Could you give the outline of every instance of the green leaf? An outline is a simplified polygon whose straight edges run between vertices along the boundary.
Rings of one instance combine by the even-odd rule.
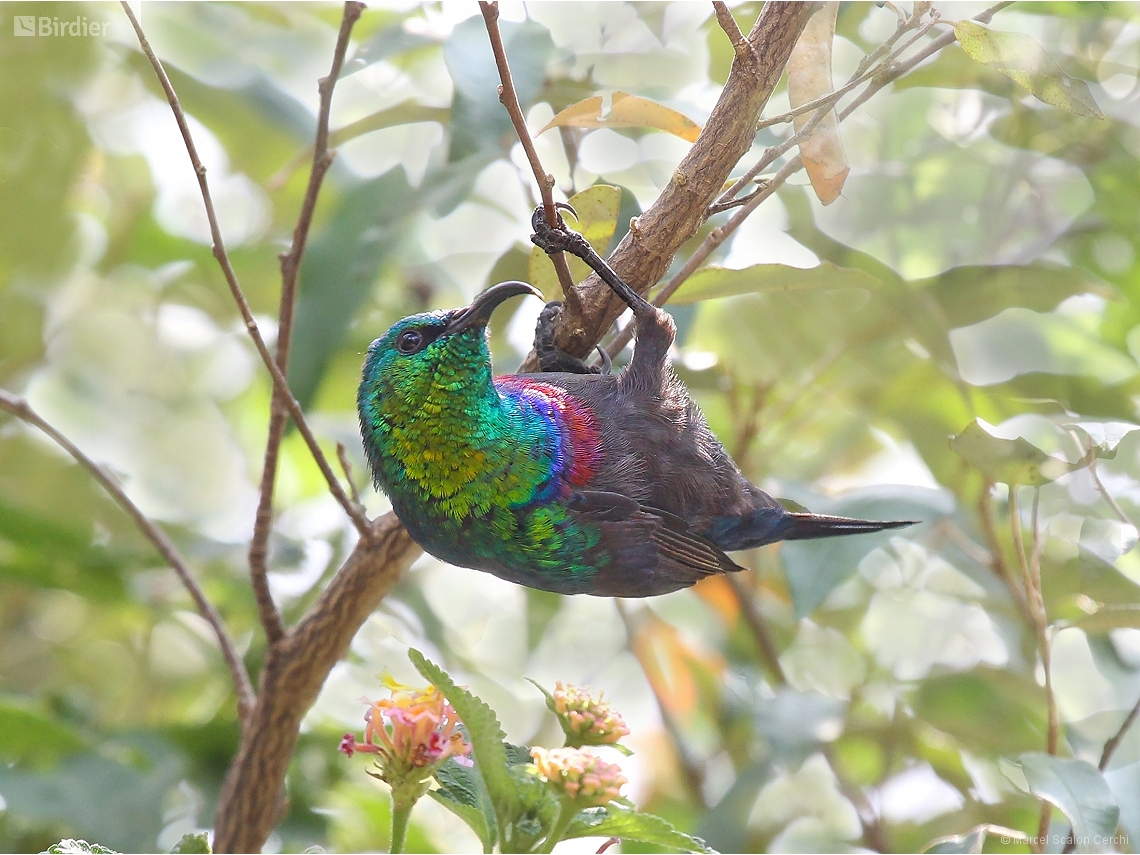
[[[509,760],[504,741],[505,736],[495,714],[487,704],[465,689],[458,687],[446,673],[417,650],[409,649],[409,658],[421,675],[444,694],[465,726],[471,741],[476,768],[481,776],[492,804],[500,828],[505,826],[505,821],[511,816],[519,801],[519,790],[516,782],[508,770]]]
[[[994,436],[984,429],[979,421],[975,420],[958,435],[950,439],[950,446],[990,481],[1012,485],[1041,486],[1080,466],[1054,458],[1034,446],[1022,437],[1010,440]]]
[[[1103,841],[1115,833],[1119,819],[1120,811],[1102,774],[1095,766],[1083,760],[1058,758],[1041,752],[1030,752],[1020,755],[1021,768],[1033,794],[1057,806],[1070,819],[1078,852],[1103,851]]]
[[[410,32],[400,23],[381,29],[361,44],[352,57],[344,63],[339,77],[345,78],[370,65],[401,53],[438,44],[438,39],[424,34]]]
[[[578,214],[578,219],[574,223],[575,229],[584,236],[597,253],[604,256],[615,231],[621,203],[621,189],[614,186],[599,184],[587,188],[571,197],[568,201]],[[530,282],[542,291],[547,300],[561,299],[562,289],[550,257],[538,247],[533,247],[530,254],[528,276]],[[566,253],[572,279],[576,285],[589,276],[592,271],[585,262]]]
[[[702,839],[677,831],[672,824],[657,816],[611,805],[606,807],[585,810],[572,821],[562,839],[585,837],[615,837],[625,840],[631,840],[686,852],[709,853],[713,852]]]
[[[85,747],[85,742],[71,729],[12,700],[0,699],[0,761],[20,761],[37,765],[46,760],[53,760],[63,754],[77,751]]]
[[[922,850],[923,854],[938,855],[945,853],[961,853],[961,855],[975,855],[982,852],[987,835],[1001,836],[1003,845],[1009,842],[1024,844],[1028,843],[1028,837],[1022,832],[992,824],[984,824],[976,827],[965,834],[948,836],[935,839]]]
[[[975,752],[997,755],[1026,750],[1040,745],[1046,725],[1044,713],[1045,700],[1044,691],[1032,680],[1007,671],[985,668],[978,668],[969,672],[929,677],[919,683],[912,702],[916,718]]]
[[[976,61],[1000,71],[1022,86],[1040,100],[1084,117],[1101,119],[1105,116],[1098,106],[1085,82],[1065,74],[1039,43],[1024,34],[990,30],[974,21],[959,21],[954,26],[957,39],[963,50]]]
[[[1069,296],[1090,293],[1110,300],[1119,296],[1116,290],[1086,270],[1044,262],[1023,265],[969,265],[952,268],[937,276],[915,281],[911,287],[934,297],[945,314],[949,327],[968,326],[997,315],[1005,309],[1015,307],[1027,308],[1039,312],[1049,312]]]
[[[496,830],[489,826],[485,814],[477,807],[457,800],[449,789],[435,789],[428,792],[430,797],[464,821],[472,830],[482,843],[484,853],[492,853],[496,838]]]
[[[709,299],[749,293],[801,291],[808,290],[833,290],[847,288],[877,289],[883,284],[879,279],[862,270],[837,266],[825,260],[813,268],[798,268],[783,264],[759,264],[737,270],[719,267],[706,267],[693,274],[670,301],[675,304],[682,305]]]
[[[435,778],[440,785],[440,789],[429,792],[434,798],[466,822],[480,839],[487,853],[492,850],[498,838],[498,827],[494,807],[479,770],[473,766],[463,766],[451,757],[436,771]]]
[[[454,85],[449,161],[456,162],[482,150],[501,153],[501,146],[515,134],[510,118],[497,96],[500,79],[483,20],[477,15],[456,25],[443,48],[444,59]],[[546,76],[546,63],[554,48],[549,31],[533,20],[519,23],[500,21],[502,40],[510,65],[517,96],[524,114],[538,97]]]
[[[188,833],[184,835],[176,845],[172,848],[171,853],[183,853],[183,855],[210,855],[211,851],[209,840],[208,833],[204,832],[198,833]]]

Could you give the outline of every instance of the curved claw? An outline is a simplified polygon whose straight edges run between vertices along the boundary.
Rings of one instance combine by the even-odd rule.
[[[570,204],[562,202],[555,202],[554,206],[558,221],[557,226],[553,227],[549,226],[546,222],[545,215],[545,206],[541,205],[537,206],[532,214],[531,222],[532,230],[537,232],[542,228],[561,228],[565,225],[562,221],[560,215],[557,215],[557,210],[566,210],[574,217],[576,221],[579,219],[576,211]]]
[[[601,364],[598,372],[603,375],[609,375],[612,371],[612,361],[607,351],[599,345],[595,345],[601,359]]]

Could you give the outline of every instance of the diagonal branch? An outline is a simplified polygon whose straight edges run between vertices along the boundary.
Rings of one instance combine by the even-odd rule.
[[[151,63],[167,97],[182,136],[199,183],[210,229],[214,255],[217,260],[245,323],[246,329],[297,427],[328,484],[330,491],[348,515],[363,538],[370,537],[369,523],[361,510],[353,505],[341,486],[305,419],[302,409],[289,389],[287,380],[266,345],[236,276],[224,245],[206,176],[206,169],[199,157],[180,103],[160,61],[151,48],[139,23],[126,0],[121,4],[136,33],[143,51]]]
[[[552,194],[555,178],[544,170],[540,161],[520,106],[510,70],[498,23],[499,11],[497,2],[487,2],[480,0],[479,6],[485,22],[501,81],[499,99],[506,109],[525,152],[539,188],[547,222],[551,227],[558,227],[558,216]],[[577,305],[577,296],[564,252],[550,255],[568,304]]]
[[[780,144],[767,148],[761,158],[722,194],[717,202],[707,207],[706,218],[732,208],[741,209],[727,221],[710,232],[686,262],[657,293],[651,302],[661,307],[729,236],[735,232],[751,212],[783,185],[790,176],[803,167],[799,155],[786,162],[777,173],[749,195],[735,199],[737,193],[763,170],[811,133],[841,97],[868,80],[869,84],[855,99],[838,113],[840,123],[879,91],[955,40],[953,31],[941,35],[913,57],[901,62],[894,61],[937,23],[934,19],[920,26],[914,36],[867,72],[868,60],[885,52],[909,28],[917,24],[917,15],[913,17],[865,59],[851,81],[839,90],[789,113],[778,116],[759,127],[786,121],[815,107],[817,111],[801,129]],[[633,325],[627,325],[609,345],[606,352],[612,359],[629,343],[633,335]],[[985,24],[1009,2],[1001,2],[983,11],[973,19]]]
[[[731,171],[752,146],[756,123],[778,81],[794,45],[814,8],[812,4],[770,0],[763,8],[746,40],[752,50],[736,52],[725,87],[699,136],[656,201],[630,224],[630,230],[607,260],[615,272],[642,295],[666,273],[677,251],[704,223],[708,206],[720,193]],[[570,305],[559,315],[555,341],[562,350],[583,358],[626,307],[595,274],[579,285],[581,311]],[[538,364],[532,351],[521,370],[535,370]]]
[[[276,363],[283,374],[287,371],[294,321],[298,277],[313,216],[323,180],[335,157],[335,151],[328,150],[330,112],[333,90],[343,64],[352,29],[365,8],[363,3],[347,0],[329,74],[318,82],[320,101],[312,166],[307,187],[289,251],[280,255],[282,282],[276,350]],[[250,577],[268,644],[275,644],[284,633],[281,616],[272,598],[267,579],[267,548],[273,520],[273,499],[280,447],[288,418],[287,406],[281,391],[275,384],[271,401],[271,409],[255,523],[249,551]]]
[[[40,430],[66,451],[89,472],[131,518],[175,572],[189,593],[199,612],[212,628],[231,676],[237,695],[239,716],[244,724],[255,703],[255,698],[249,675],[233,641],[227,631],[221,615],[205,595],[185,559],[168,536],[133,503],[117,479],[84,453],[65,436],[33,410],[26,400],[0,389],[0,408]]]

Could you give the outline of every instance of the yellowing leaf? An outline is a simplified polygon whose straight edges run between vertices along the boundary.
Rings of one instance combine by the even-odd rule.
[[[617,90],[612,96],[610,111],[604,118],[602,114],[603,96],[592,96],[576,103],[559,112],[551,121],[537,133],[540,134],[553,127],[611,128],[618,127],[643,127],[657,129],[677,136],[690,142],[696,141],[702,127],[683,114],[657,102]]]
[[[795,46],[787,64],[789,102],[794,109],[833,92],[831,60],[838,3],[828,2],[812,15]],[[800,154],[814,191],[822,204],[828,205],[839,196],[849,171],[839,131],[839,124],[835,112],[831,109],[799,145]],[[814,111],[810,111],[794,118],[795,131],[800,131],[812,118]]]
[[[608,185],[595,185],[576,194],[568,200],[577,212],[580,219],[573,225],[589,242],[596,252],[604,254],[613,236],[620,207],[621,193],[619,188]],[[563,295],[552,261],[546,253],[534,246],[529,257],[528,276],[530,283],[543,292],[547,300],[562,299]],[[566,254],[574,284],[584,281],[592,271],[583,261]]]
[[[1023,34],[990,30],[974,21],[958,21],[954,26],[957,39],[962,48],[971,58],[1008,76],[1042,101],[1088,118],[1103,119],[1104,115],[1095,101],[1086,83],[1065,73],[1037,41]]]

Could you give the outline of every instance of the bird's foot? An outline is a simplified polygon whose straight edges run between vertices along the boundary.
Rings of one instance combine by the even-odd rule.
[[[541,372],[560,372],[582,374],[609,374],[612,366],[608,355],[602,348],[598,348],[602,361],[601,366],[589,366],[584,361],[564,351],[555,342],[555,324],[557,316],[562,306],[561,302],[553,301],[546,304],[539,316],[536,326],[535,339],[535,349]]]
[[[533,231],[530,241],[548,253],[567,252],[579,258],[594,270],[598,275],[633,311],[637,317],[653,315],[657,310],[621,278],[593,248],[582,235],[569,230],[559,214],[557,227],[552,227],[546,222],[544,207],[539,205],[533,213],[531,222]],[[556,203],[556,209],[567,210],[576,215],[572,207],[564,203]]]

